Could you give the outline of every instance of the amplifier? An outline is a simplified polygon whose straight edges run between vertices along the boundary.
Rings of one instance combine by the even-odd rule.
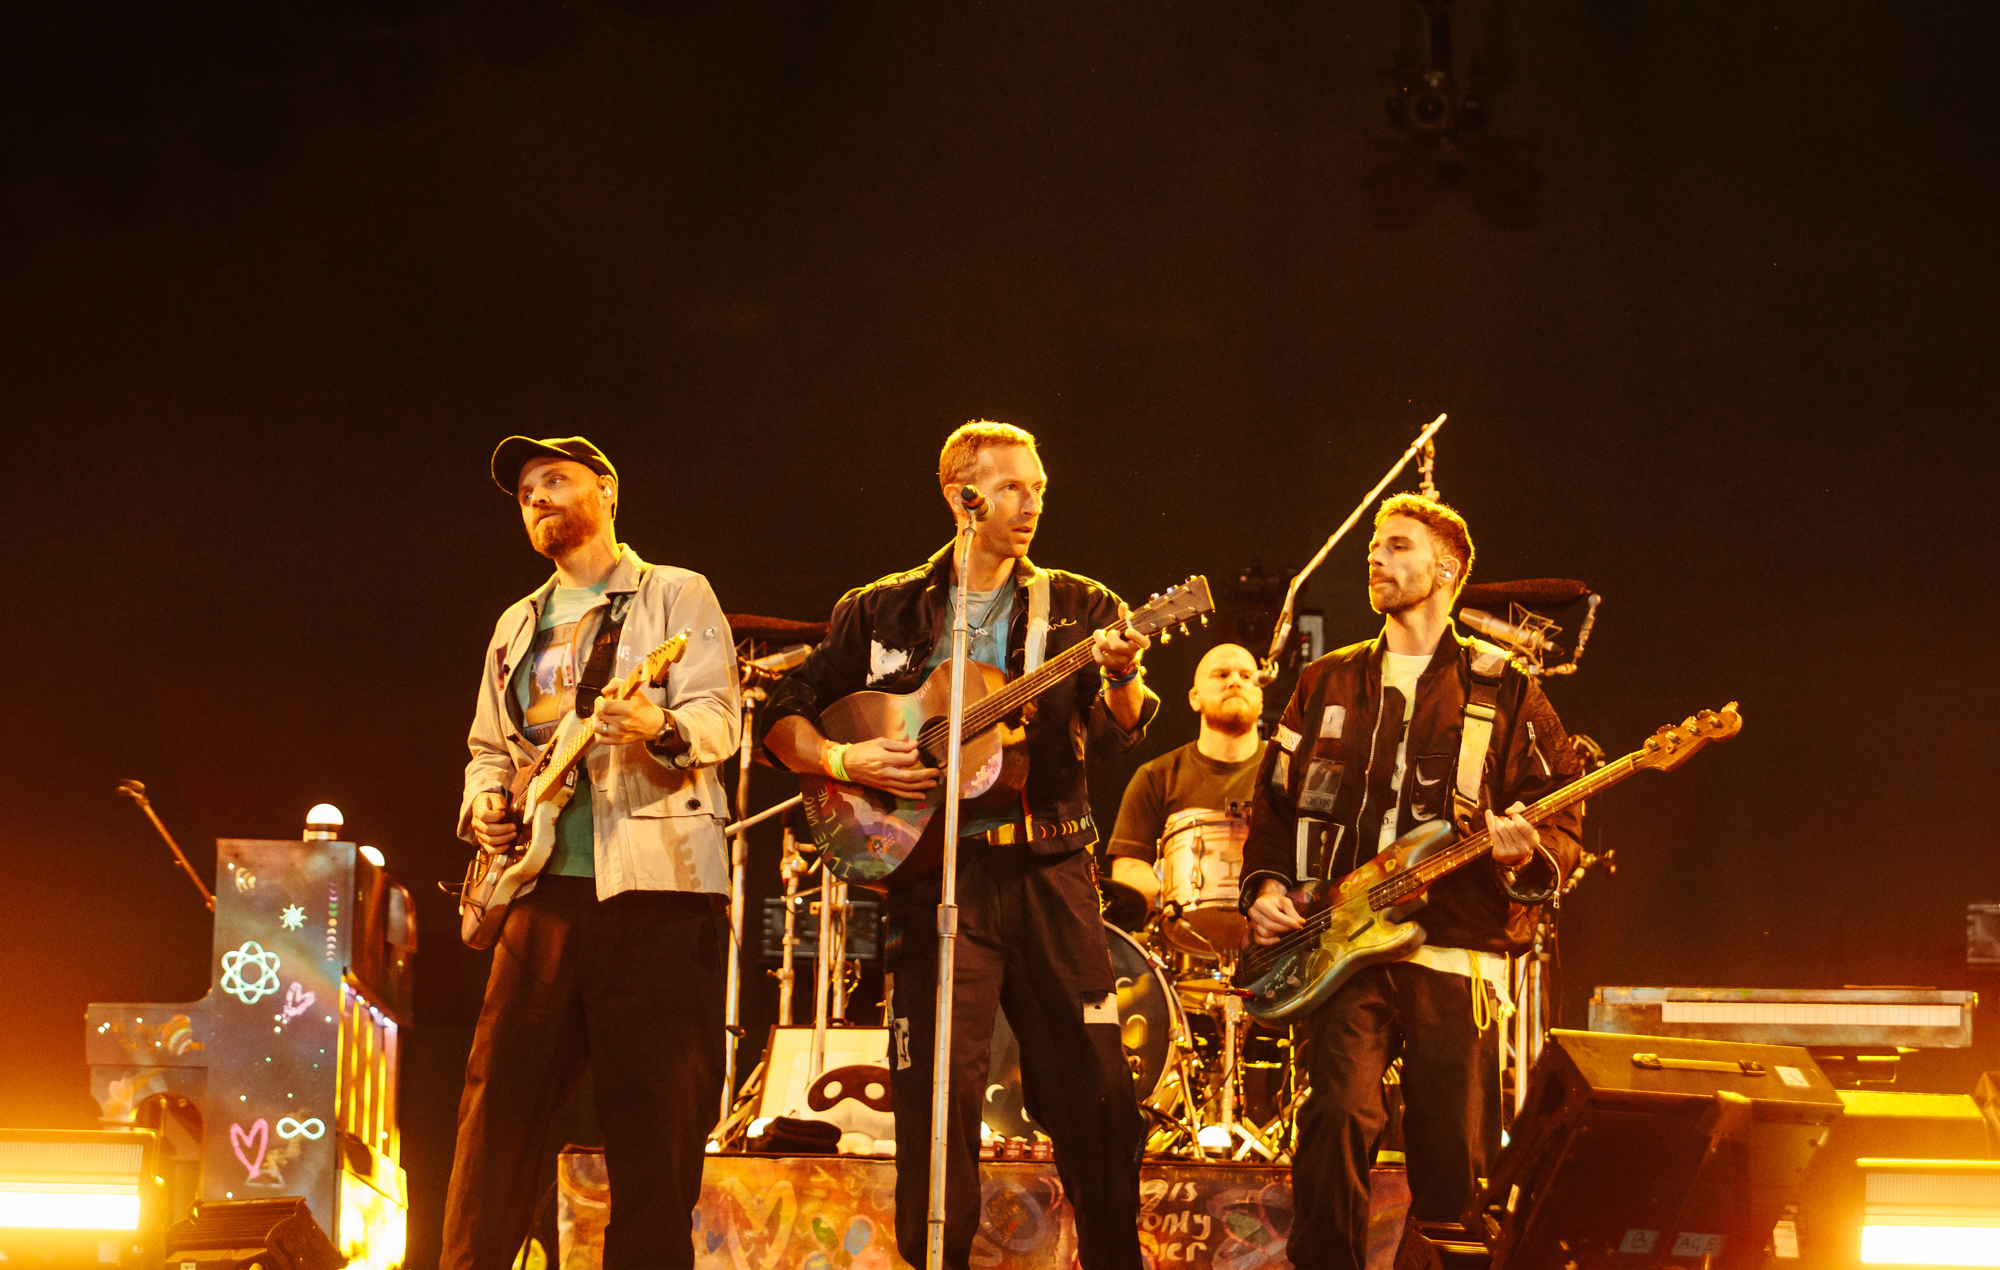
[[[1552,1266],[1643,1268],[1652,1266],[1753,1267],[1761,1265],[1774,1228],[1814,1153],[1844,1109],[1838,1093],[1803,1048],[1555,1030],[1531,1074],[1526,1103],[1467,1224],[1486,1233],[1496,1269]]]
[[[880,958],[882,915],[880,901],[871,897],[851,895],[848,903],[846,955],[850,959],[872,964]],[[815,961],[818,955],[819,920],[816,909],[817,894],[795,896],[793,902],[796,907],[794,961]],[[774,964],[783,962],[784,896],[771,896],[763,899],[760,947],[761,960]]]

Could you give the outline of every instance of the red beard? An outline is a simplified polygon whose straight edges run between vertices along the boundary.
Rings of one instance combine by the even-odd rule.
[[[537,552],[553,560],[566,556],[592,539],[600,530],[603,521],[593,516],[588,506],[576,506],[537,520],[530,529],[531,542]]]

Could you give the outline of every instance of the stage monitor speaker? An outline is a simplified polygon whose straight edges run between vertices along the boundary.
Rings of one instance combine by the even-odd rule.
[[[1839,1095],[1804,1048],[1554,1030],[1531,1075],[1527,1101],[1467,1224],[1486,1233],[1495,1270],[1613,1266],[1628,1270],[1654,1266],[1757,1267],[1809,1161],[1844,1108]]]
[[[164,1270],[339,1270],[347,1263],[314,1219],[305,1198],[291,1196],[265,1199],[203,1201],[195,1205],[193,1216],[174,1225],[167,1233]]]
[[[1989,1152],[1994,1158],[2000,1158],[2000,1071],[1987,1071],[1978,1081],[1972,1096],[1983,1116],[1987,1128]]]
[[[1974,1099],[1970,1096],[1869,1090],[1841,1090],[1845,1112],[1811,1162],[1799,1191],[1797,1229],[1801,1270],[1852,1270],[1859,1265],[1866,1208],[1867,1172],[1859,1166],[1860,1160],[1889,1158],[1910,1161],[1986,1161],[1990,1154],[1986,1124]]]

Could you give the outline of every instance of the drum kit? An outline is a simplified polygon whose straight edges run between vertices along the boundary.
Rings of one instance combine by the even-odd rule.
[[[1168,816],[1157,849],[1160,906],[1121,941],[1144,965],[1170,1006],[1167,1027],[1174,1042],[1142,1104],[1155,1121],[1148,1151],[1206,1158],[1275,1159],[1286,1149],[1291,1119],[1301,1098],[1290,1035],[1265,1029],[1245,1015],[1242,995],[1233,985],[1237,957],[1246,940],[1249,925],[1238,907],[1248,809],[1235,803],[1221,810],[1187,808]],[[1130,912],[1130,900],[1120,896],[1106,905]],[[1121,942],[1113,940],[1115,963]]]
[[[1279,1159],[1288,1148],[1292,1120],[1302,1100],[1289,1032],[1270,1031],[1248,1018],[1231,980],[1248,925],[1237,905],[1247,821],[1242,807],[1186,809],[1169,816],[1159,843],[1160,904],[1156,910],[1132,887],[1107,879],[1103,882],[1106,935],[1116,980],[1121,1037],[1141,1104],[1151,1121],[1146,1149],[1150,1155],[1208,1159]],[[1016,1044],[1003,1015],[996,1022],[984,1116],[988,1129],[1002,1137],[1031,1137],[1036,1127],[1023,1104]]]

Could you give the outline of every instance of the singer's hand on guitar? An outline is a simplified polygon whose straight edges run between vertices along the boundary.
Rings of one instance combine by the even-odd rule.
[[[1263,945],[1274,944],[1286,933],[1304,928],[1305,923],[1282,882],[1267,878],[1263,884],[1263,890],[1247,912],[1254,941]]]
[[[616,745],[650,741],[661,735],[667,716],[663,708],[643,697],[623,700],[601,697],[597,702],[593,715],[594,727],[599,743]]]
[[[1485,813],[1487,828],[1493,839],[1492,856],[1501,864],[1512,868],[1530,859],[1539,841],[1537,829],[1520,813],[1524,808],[1523,802],[1515,801],[1505,817],[1497,816],[1489,808]]]
[[[1136,666],[1144,650],[1150,646],[1150,638],[1136,630],[1108,628],[1095,632],[1093,639],[1093,657],[1108,675],[1125,675]],[[1121,619],[1130,617],[1129,608],[1121,601],[1119,608]]]
[[[916,799],[939,782],[938,770],[923,766],[916,742],[902,740],[874,739],[850,745],[842,755],[843,765],[850,781],[880,789],[904,798]]]
[[[498,851],[514,843],[518,835],[518,826],[507,818],[508,800],[505,795],[495,792],[485,792],[475,796],[469,823],[475,839],[483,850]]]

